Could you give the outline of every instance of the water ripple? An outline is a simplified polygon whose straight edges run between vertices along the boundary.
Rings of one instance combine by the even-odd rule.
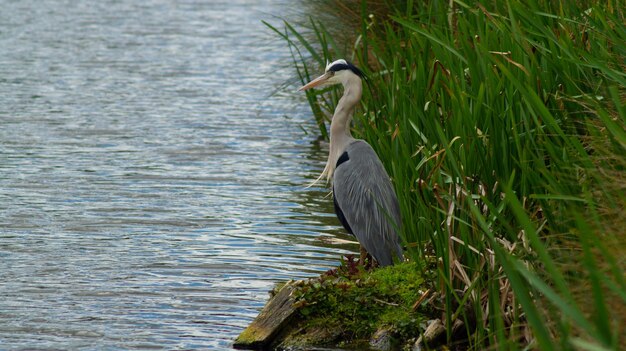
[[[50,0],[38,1],[1,1],[0,24],[0,164],[0,341],[1,349],[109,349],[164,350],[179,349],[229,349],[232,340],[258,312],[275,282],[312,276],[336,264],[340,255],[355,247],[328,247],[319,239],[341,234],[325,189],[304,187],[322,170],[325,150],[301,129],[315,130],[303,96],[270,93],[292,77],[288,50],[259,22],[294,5],[285,0],[171,1],[160,0],[87,2]]]

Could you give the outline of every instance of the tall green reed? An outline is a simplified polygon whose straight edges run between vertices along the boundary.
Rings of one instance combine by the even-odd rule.
[[[303,83],[322,71],[325,61],[343,57],[356,61],[369,77],[361,110],[355,117],[354,133],[372,144],[393,179],[403,214],[403,237],[412,260],[433,254],[438,258],[439,287],[450,342],[455,321],[461,321],[471,348],[495,347],[516,349],[525,346],[544,350],[561,349],[618,349],[621,317],[608,304],[618,304],[624,312],[626,289],[623,275],[624,263],[617,257],[625,252],[610,247],[624,243],[617,226],[605,225],[610,216],[624,210],[626,199],[623,187],[626,144],[624,105],[626,34],[622,1],[610,1],[602,5],[584,1],[518,1],[444,2],[438,1],[389,3],[389,16],[370,16],[365,0],[358,5],[361,18],[353,46],[347,52],[333,40],[324,24],[311,19],[308,37],[286,22],[283,29],[269,26],[286,40],[293,54],[294,64]],[[338,91],[334,88],[306,93],[322,135],[327,138],[326,123],[338,98]],[[585,286],[582,294],[575,286]]]

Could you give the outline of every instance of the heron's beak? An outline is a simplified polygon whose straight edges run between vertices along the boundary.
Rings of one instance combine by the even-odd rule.
[[[302,91],[310,89],[323,84],[327,82],[329,78],[333,77],[332,76],[332,72],[326,72],[325,74],[313,80],[307,84],[297,90]]]

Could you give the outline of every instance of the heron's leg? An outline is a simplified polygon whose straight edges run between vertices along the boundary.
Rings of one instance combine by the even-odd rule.
[[[368,256],[368,254],[365,248],[361,245],[360,246],[360,252],[359,265],[364,266],[366,257]]]

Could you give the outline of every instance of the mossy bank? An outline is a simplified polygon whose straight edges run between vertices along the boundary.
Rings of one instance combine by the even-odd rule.
[[[429,320],[435,319],[437,314],[431,302],[435,295],[430,293],[432,289],[430,275],[423,267],[414,262],[370,270],[366,270],[351,259],[346,259],[339,268],[328,271],[317,278],[278,285],[272,293],[272,297],[257,319],[235,341],[236,348],[290,349],[308,349],[314,347],[329,347],[371,349],[403,349],[412,347],[417,339],[427,328]],[[289,307],[285,308],[286,300]]]

